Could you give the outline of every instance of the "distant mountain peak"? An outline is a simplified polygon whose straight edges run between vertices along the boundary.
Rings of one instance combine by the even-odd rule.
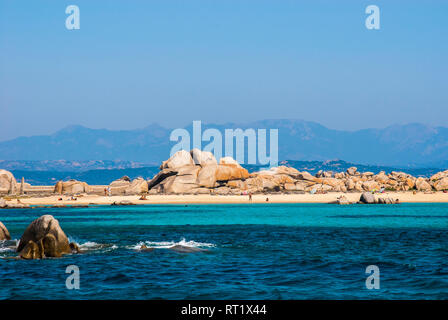
[[[74,132],[80,130],[87,129],[92,130],[94,130],[81,125],[77,125],[73,124],[74,125],[69,125],[57,131],[56,134],[59,133],[67,133]]]

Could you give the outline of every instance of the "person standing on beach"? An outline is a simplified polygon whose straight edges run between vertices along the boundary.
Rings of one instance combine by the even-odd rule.
[[[249,201],[252,201],[252,193],[250,192],[248,193],[249,197]]]

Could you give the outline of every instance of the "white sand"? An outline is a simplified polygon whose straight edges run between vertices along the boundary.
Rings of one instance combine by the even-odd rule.
[[[68,200],[71,198],[67,196],[53,195],[55,196],[22,198],[20,202],[32,205],[47,205],[62,204],[66,205],[85,204],[94,204],[105,205],[124,200],[130,201],[136,204],[209,204],[232,203],[250,203],[247,195],[229,196],[207,195],[148,195],[146,201],[138,200],[141,196],[113,196],[109,197],[105,196],[87,195],[80,197],[76,201]],[[345,195],[351,203],[359,200],[361,193],[342,193],[334,192],[325,194],[281,194],[259,195],[253,195],[252,203],[266,203],[266,198],[270,198],[268,203],[326,203],[334,201],[340,196]],[[439,192],[428,194],[420,192],[414,194],[411,192],[389,192],[375,196],[380,197],[387,197],[400,200],[400,202],[417,202],[421,203],[430,202],[448,202],[448,193]],[[10,203],[15,203],[17,200],[11,200]],[[62,196],[63,200],[59,200]]]

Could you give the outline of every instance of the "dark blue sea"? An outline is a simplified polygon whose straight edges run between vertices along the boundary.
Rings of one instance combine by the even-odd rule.
[[[155,205],[124,207],[106,207],[9,210],[0,210],[0,219],[8,228],[14,241],[0,242],[0,299],[448,299],[448,204],[353,205],[341,206],[322,204],[273,204],[221,205]],[[13,249],[25,229],[32,220],[44,214],[51,214],[59,220],[61,226],[70,239],[80,244],[85,253],[60,258],[28,261],[5,259],[16,255]],[[77,265],[80,271],[80,290],[66,288],[66,268],[70,265]],[[369,264],[379,267],[380,289],[366,289],[366,268]],[[202,252],[180,253],[169,249],[177,244],[207,250]],[[136,250],[143,244],[156,249],[149,253]]]

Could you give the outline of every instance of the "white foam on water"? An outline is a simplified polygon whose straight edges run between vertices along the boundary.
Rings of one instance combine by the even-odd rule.
[[[86,242],[78,245],[82,249],[92,249],[97,248],[102,246],[102,245],[95,242],[88,241]]]
[[[0,243],[0,253],[16,251],[17,247],[19,241],[16,239],[12,239],[14,240],[1,240]]]
[[[117,249],[118,247],[117,245],[107,244],[98,243],[91,241],[82,242],[72,241],[70,238],[70,242],[74,242],[78,244],[79,248],[84,251],[103,250],[108,251]]]
[[[8,247],[0,247],[0,253],[9,252],[16,251],[12,248]]]
[[[136,250],[140,249],[142,245],[147,245],[145,246],[155,248],[159,249],[162,249],[171,248],[175,246],[180,245],[185,247],[200,248],[206,247],[210,248],[212,247],[216,247],[216,245],[211,243],[205,243],[197,242],[192,240],[188,241],[187,242],[185,238],[182,238],[179,242],[171,241],[163,241],[159,242],[145,241],[140,242],[133,246],[128,246],[129,249],[133,249]]]

